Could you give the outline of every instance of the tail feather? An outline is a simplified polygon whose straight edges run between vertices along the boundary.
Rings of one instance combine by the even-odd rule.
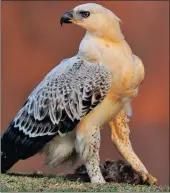
[[[5,153],[1,152],[1,173],[6,173],[6,171],[10,169],[19,159],[17,158],[11,157],[6,155]]]
[[[14,141],[13,140],[9,140],[8,132],[10,128],[6,128],[8,129],[5,131],[1,137],[1,173],[6,173],[6,171],[10,169],[19,159],[19,157],[17,155]]]

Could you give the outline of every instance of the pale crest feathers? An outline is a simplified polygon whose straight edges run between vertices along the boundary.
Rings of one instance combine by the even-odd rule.
[[[74,11],[79,11],[77,10],[81,11],[79,10],[90,11],[92,13],[108,14],[112,15],[116,20],[117,18],[117,21],[121,21],[120,18],[119,18],[112,12],[108,9],[104,7],[101,5],[94,3],[85,3],[87,4],[83,4],[78,6],[74,8]]]

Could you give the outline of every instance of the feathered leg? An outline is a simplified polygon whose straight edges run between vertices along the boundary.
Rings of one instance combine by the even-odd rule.
[[[82,136],[80,132],[77,132],[76,149],[80,156],[85,162],[85,164],[87,171],[92,183],[105,183],[105,181],[103,177],[99,167],[100,161],[99,155],[100,141],[100,129],[96,127],[95,127],[88,130]]]
[[[113,120],[109,122],[109,126],[111,127],[112,135],[112,140],[116,146],[117,148],[126,160],[131,164],[134,169],[142,175],[144,181],[146,181],[150,184],[155,184],[157,180],[157,179],[150,175],[143,164],[137,156],[133,150],[129,137],[130,129],[129,131],[128,119],[126,114],[124,110],[122,110]]]
[[[77,126],[76,135],[76,149],[80,156],[85,162],[86,167],[90,178],[92,183],[105,183],[105,181],[100,170],[99,165],[99,159],[100,137],[100,132],[101,126],[108,122],[113,117],[119,112],[122,107],[122,101],[117,98],[117,96],[113,96],[113,95],[114,94],[110,93],[108,95],[101,104],[96,107],[84,118],[81,121]]]

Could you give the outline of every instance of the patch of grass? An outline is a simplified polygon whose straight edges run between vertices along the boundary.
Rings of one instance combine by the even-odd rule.
[[[68,192],[120,192],[169,192],[169,187],[167,186],[162,187],[160,186],[154,186],[140,185],[118,184],[112,183],[100,184],[82,183],[76,182],[72,182],[67,180],[63,177],[54,175],[39,174],[35,173],[31,174],[15,173],[10,172],[7,174],[1,174],[0,176],[1,192],[9,192],[13,191],[18,192]]]

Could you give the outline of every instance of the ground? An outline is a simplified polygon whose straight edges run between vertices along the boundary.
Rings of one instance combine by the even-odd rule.
[[[167,186],[155,186],[137,185],[137,186],[125,184],[117,184],[109,183],[102,185],[87,183],[72,182],[67,180],[63,177],[58,176],[54,175],[36,174],[21,174],[9,172],[9,174],[1,174],[0,176],[0,180],[1,192],[8,192],[12,191],[19,192],[42,192],[40,191],[47,192],[89,192],[87,191],[94,192],[169,192],[169,187]]]

